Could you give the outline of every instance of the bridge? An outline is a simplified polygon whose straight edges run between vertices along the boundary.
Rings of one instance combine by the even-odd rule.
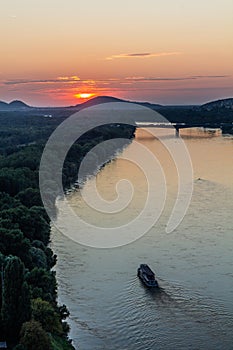
[[[135,122],[135,124],[137,127],[144,128],[169,128],[176,129],[176,135],[179,136],[179,130],[183,128],[195,128],[199,127],[215,129],[221,129],[224,127],[229,127],[233,125],[229,123],[182,123],[162,122]]]

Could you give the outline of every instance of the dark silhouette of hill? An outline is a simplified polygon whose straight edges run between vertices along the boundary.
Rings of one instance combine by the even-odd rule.
[[[29,106],[23,102],[19,100],[15,100],[9,103],[5,103],[7,102],[0,101],[0,110],[15,110],[29,108],[31,107]]]
[[[31,107],[21,101],[17,100],[10,103],[0,101],[0,111],[11,111],[19,114],[22,113],[27,112],[27,114],[33,113],[44,116],[49,114],[53,117],[61,117],[65,118],[75,111],[75,112],[86,108],[105,103],[116,102],[124,102],[136,104],[150,108],[159,112],[171,122],[183,122],[189,124],[201,123],[205,124],[209,122],[212,126],[215,123],[230,123],[230,128],[233,121],[233,98],[230,98],[213,101],[202,105],[182,105],[178,106],[153,104],[148,102],[129,101],[110,96],[97,96],[83,103],[78,104],[74,106],[60,107]]]
[[[29,108],[29,106],[25,103],[23,101],[17,100],[15,100],[9,103],[9,107],[14,108]]]
[[[78,107],[80,109],[91,107],[96,105],[104,103],[117,102],[127,102],[127,101],[117,98],[109,96],[99,96],[92,98],[85,102],[80,104],[78,104],[74,107]]]
[[[9,106],[8,105],[6,102],[0,101],[0,109],[5,109]]]
[[[162,106],[158,104],[154,104],[147,102],[130,101],[117,98],[110,96],[97,96],[83,103],[76,105],[75,108],[81,109],[94,106],[100,104],[104,103],[119,102],[124,102],[141,105],[147,107],[151,108],[153,109],[162,107]]]
[[[229,109],[233,110],[233,98],[226,98],[228,99],[224,99],[213,101],[212,101],[201,106],[201,109],[209,111],[219,109]]]
[[[114,102],[124,102],[141,105],[156,111],[158,112],[170,122],[179,123],[184,123],[195,126],[195,125],[204,126],[209,125],[209,127],[217,127],[221,126],[222,130],[227,133],[233,133],[233,98],[230,98],[213,101],[202,105],[160,105],[147,102],[129,101],[109,96],[97,96],[83,103],[78,104],[74,106],[60,107],[33,107],[29,106],[23,102],[18,100],[7,103],[0,100],[0,111],[9,113],[10,112],[14,113],[18,116],[32,115],[40,117],[50,116],[53,118],[60,118],[64,119],[70,116],[72,113],[77,112],[85,108],[91,107],[100,104]]]
[[[117,98],[110,96],[97,96],[83,103],[78,104],[74,107],[81,109],[89,107],[103,103],[118,102],[124,102],[138,104],[149,108],[156,109],[161,109],[165,108],[165,109],[169,108],[174,109],[184,109],[201,110],[199,109],[206,110],[210,110],[218,108],[222,108],[233,109],[233,98],[230,98],[213,101],[206,103],[202,105],[164,105],[146,102],[132,101]]]

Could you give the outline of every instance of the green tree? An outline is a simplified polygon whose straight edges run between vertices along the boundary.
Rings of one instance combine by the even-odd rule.
[[[17,196],[16,197],[23,205],[29,208],[33,206],[43,206],[39,190],[34,188],[27,188],[26,190],[19,192]]]
[[[26,279],[32,290],[32,298],[36,299],[37,298],[39,297],[44,300],[54,303],[57,297],[57,285],[54,271],[48,271],[42,268],[34,268],[33,270],[27,273]]]
[[[11,195],[13,196],[17,194],[19,192],[24,190],[28,187],[35,187],[37,184],[36,178],[34,172],[28,168],[21,168],[15,169],[7,167],[5,168],[0,169],[0,191],[2,192],[6,192]]]
[[[7,259],[6,266],[4,270],[4,286],[3,290],[2,313],[2,318],[5,325],[6,333],[6,337],[12,342],[17,340],[22,323],[26,321],[30,318],[30,299],[29,288],[24,279],[25,275],[25,270],[24,265],[18,257],[11,257]]]
[[[30,320],[32,311],[31,306],[31,293],[30,288],[27,282],[25,281],[24,281],[22,286],[21,293],[19,300],[19,309],[20,315],[19,313],[18,318],[20,325],[24,323],[26,321]]]
[[[3,192],[0,192],[0,211],[12,208],[17,206],[21,203],[19,201],[12,197],[8,194]]]
[[[46,217],[43,208],[39,207],[33,207],[29,209],[22,205],[15,208],[4,210],[0,213],[0,219],[7,222],[11,222],[13,228],[19,228],[23,232],[25,237],[31,241],[36,240],[41,240],[44,244],[48,244],[49,240],[50,228],[49,224],[44,217]]]
[[[2,311],[2,302],[3,288],[4,284],[3,277],[3,267],[5,263],[5,257],[0,251],[0,335],[4,335],[4,322],[3,324],[1,309]]]
[[[0,251],[5,255],[11,255],[18,256],[24,263],[28,268],[31,264],[31,258],[29,250],[31,246],[30,241],[26,238],[24,237],[23,233],[19,230],[11,230],[3,228],[0,228]]]
[[[38,248],[45,253],[47,262],[47,269],[51,269],[56,263],[57,257],[50,248],[45,246],[42,241],[36,240],[32,242],[32,246],[35,248]],[[39,267],[43,267],[41,266],[36,266]]]
[[[30,320],[32,321],[27,322],[22,325],[22,328],[20,334],[20,343],[24,346],[26,350],[52,350],[51,342],[49,337],[45,330],[42,327],[40,323],[34,320]]]
[[[16,345],[13,349],[14,350],[26,350],[26,348],[21,344]]]
[[[29,252],[31,256],[32,263],[32,267],[37,267],[47,269],[47,259],[46,255],[42,249],[34,247],[32,247]]]
[[[43,329],[47,331],[47,332],[59,334],[61,335],[63,333],[62,328],[59,317],[59,315],[55,310],[53,306],[48,302],[41,299],[42,298],[38,298],[33,300],[32,301],[32,315],[33,319],[41,323]]]

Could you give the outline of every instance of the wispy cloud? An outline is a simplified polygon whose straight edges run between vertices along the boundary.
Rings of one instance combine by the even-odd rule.
[[[81,80],[78,76],[69,76],[71,77],[65,76],[61,76],[53,79],[23,79],[9,80],[4,82],[5,85],[11,85],[30,84],[51,84],[64,82],[65,83],[73,83],[77,82]]]
[[[227,78],[231,76],[229,75],[198,75],[200,76],[195,76],[177,77],[140,77],[142,76],[136,77],[126,77],[125,79],[129,81],[136,82],[144,82],[163,81],[183,81],[190,80],[209,79],[218,79]]]
[[[227,78],[231,76],[229,75],[199,75],[195,76],[192,76],[193,79],[199,79],[208,78],[206,79],[211,78]]]
[[[106,56],[106,60],[122,59],[125,58],[143,58],[158,57],[169,56],[180,55],[183,53],[179,52],[166,52],[150,53],[146,52],[144,53],[134,53],[122,54],[118,54],[107,57]]]
[[[0,86],[8,85],[10,87],[15,88],[21,85],[26,85],[30,86],[30,89],[41,90],[43,91],[47,86],[58,86],[62,89],[75,89],[82,86],[88,86],[91,88],[98,88],[108,85],[112,87],[116,86],[120,84],[130,84],[134,85],[142,83],[171,82],[188,81],[192,81],[214,79],[223,79],[231,77],[231,75],[205,75],[187,76],[165,77],[157,77],[131,76],[123,78],[109,78],[103,79],[81,78],[75,75],[73,76],[61,76],[50,79],[20,79],[0,81]]]

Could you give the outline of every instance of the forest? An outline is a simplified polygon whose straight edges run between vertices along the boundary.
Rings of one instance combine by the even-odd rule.
[[[71,341],[68,337],[69,327],[67,320],[69,313],[65,305],[59,305],[57,300],[58,294],[56,276],[54,269],[57,257],[49,247],[50,239],[50,220],[43,206],[39,189],[39,168],[41,156],[47,140],[56,127],[72,113],[65,109],[64,114],[60,111],[51,118],[46,118],[35,111],[27,112],[22,111],[0,112],[0,342],[7,342],[7,349],[22,350],[69,350],[73,349]],[[63,174],[63,184],[65,189],[75,182],[81,160],[90,149],[101,141],[119,137],[132,138],[135,130],[133,126],[125,125],[106,125],[92,130],[80,138],[71,148],[64,163]]]

